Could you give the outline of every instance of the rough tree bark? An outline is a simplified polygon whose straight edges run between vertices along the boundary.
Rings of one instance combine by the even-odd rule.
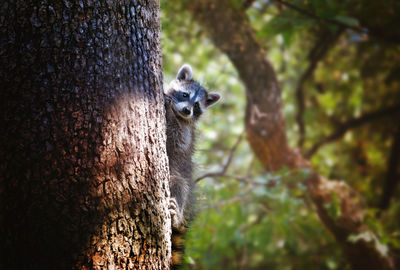
[[[159,13],[158,0],[114,1],[72,0],[59,1],[5,0],[0,4],[0,161],[0,269],[167,269],[170,261],[170,219],[167,206],[169,192],[162,82]]]
[[[244,9],[237,5],[232,5],[233,1],[227,0],[214,1],[208,0],[187,1],[187,7],[203,27],[218,48],[230,58],[245,85],[247,101],[245,121],[248,141],[254,152],[268,170],[275,171],[287,167],[294,169],[310,168],[308,161],[297,151],[288,146],[285,129],[285,121],[282,111],[280,88],[273,68],[255,37]],[[308,193],[315,205],[319,218],[340,244],[353,269],[394,269],[393,261],[390,256],[383,256],[375,247],[376,241],[361,237],[360,241],[352,242],[348,239],[350,235],[368,234],[368,228],[363,222],[364,215],[360,196],[345,183],[336,181],[329,181],[314,171],[305,181]],[[342,213],[336,217],[329,216],[326,206],[337,200],[340,205]]]

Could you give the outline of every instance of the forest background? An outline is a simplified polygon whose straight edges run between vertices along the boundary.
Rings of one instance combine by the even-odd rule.
[[[370,243],[381,257],[391,257],[395,262],[399,262],[400,240],[399,160],[400,152],[400,47],[400,3],[396,1],[336,1],[328,0],[286,1],[276,0],[238,1],[220,1],[230,6],[224,12],[242,12],[246,18],[257,42],[274,69],[281,89],[282,106],[288,144],[308,159],[314,171],[328,178],[345,183],[360,195],[361,201],[363,230],[347,235],[345,241],[355,243],[362,240]],[[202,1],[161,1],[162,38],[164,81],[171,81],[182,63],[190,63],[194,69],[194,78],[211,90],[222,92],[223,100],[203,117],[199,129],[196,155],[197,207],[198,214],[188,234],[184,269],[351,269],[343,247],[321,221],[301,176],[310,173],[305,169],[299,172],[287,167],[269,171],[256,157],[246,140],[245,123],[246,94],[244,85],[237,70],[225,53],[216,46],[207,26],[197,13]],[[343,209],[339,195],[333,195],[322,205],[332,220],[340,219]]]

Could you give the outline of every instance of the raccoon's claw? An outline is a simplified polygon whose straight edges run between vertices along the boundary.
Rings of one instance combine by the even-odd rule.
[[[183,219],[183,215],[180,213],[178,205],[175,199],[176,198],[171,198],[170,201],[169,205],[169,209],[171,217],[172,227],[174,228],[178,228],[181,226]]]

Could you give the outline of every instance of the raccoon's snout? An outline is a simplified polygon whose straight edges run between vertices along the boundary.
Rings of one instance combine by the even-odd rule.
[[[191,104],[188,102],[178,102],[173,104],[173,108],[174,108],[176,114],[182,118],[188,120],[192,117],[193,113]]]
[[[181,111],[184,115],[189,116],[191,113],[190,107],[187,106],[183,108],[182,109]]]

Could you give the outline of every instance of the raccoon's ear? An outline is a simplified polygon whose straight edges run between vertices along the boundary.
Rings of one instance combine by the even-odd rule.
[[[191,66],[188,64],[184,64],[179,70],[176,77],[179,80],[191,80],[192,78],[192,74],[193,72]]]
[[[206,107],[208,107],[215,104],[216,103],[220,100],[221,96],[219,93],[215,92],[209,92],[207,96],[206,103]]]

